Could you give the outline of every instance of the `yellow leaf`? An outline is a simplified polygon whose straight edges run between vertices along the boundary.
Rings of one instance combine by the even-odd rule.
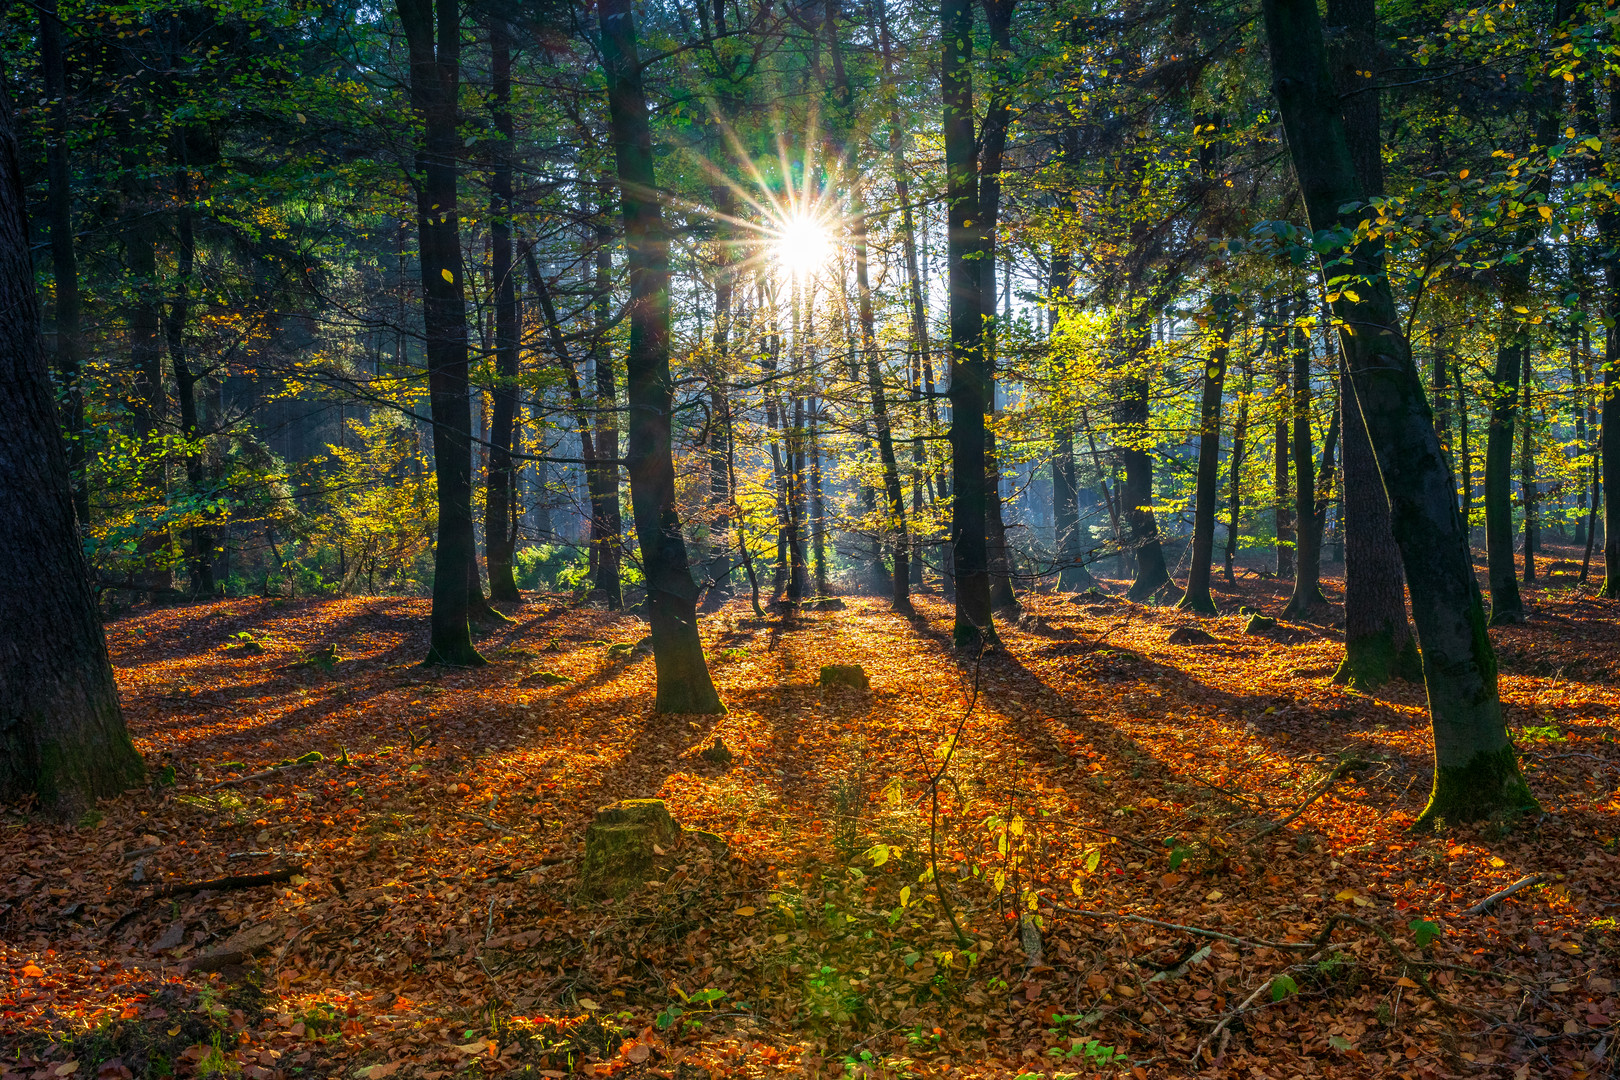
[[[1346,889],[1336,894],[1335,899],[1339,901],[1354,900],[1358,894],[1352,889]]]
[[[601,1007],[594,1000],[587,998],[582,998],[578,1000],[579,1006],[589,1011],[596,1011]]]
[[[1462,169],[1459,175],[1459,179],[1465,179],[1470,175],[1470,170],[1466,169]]]
[[[751,916],[756,913],[756,909],[752,906],[745,906],[737,908],[733,913],[740,916]]]
[[[442,278],[447,282],[454,283],[455,277],[449,269],[441,269],[440,273]]]
[[[902,887],[900,891],[900,902],[902,907],[907,906],[909,902],[910,890],[910,885]]]
[[[1492,857],[1489,861],[1491,866],[1494,868],[1501,868],[1506,865],[1505,861],[1499,857]]]
[[[1395,985],[1406,988],[1417,989],[1419,988],[1418,984],[1409,978],[1404,976],[1397,979]]]

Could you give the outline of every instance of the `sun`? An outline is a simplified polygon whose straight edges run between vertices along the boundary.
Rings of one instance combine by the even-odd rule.
[[[773,256],[780,270],[787,276],[794,278],[812,277],[833,255],[835,244],[827,223],[811,215],[800,213],[782,219],[773,232]]]

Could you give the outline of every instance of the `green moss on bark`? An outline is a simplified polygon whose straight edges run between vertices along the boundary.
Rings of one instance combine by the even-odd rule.
[[[1333,678],[1334,682],[1362,692],[1371,691],[1397,677],[1417,682],[1422,679],[1421,661],[1415,641],[1409,636],[1404,647],[1397,652],[1393,642],[1393,633],[1388,627],[1376,633],[1346,640],[1345,656]]]
[[[1513,814],[1536,810],[1539,805],[1522,778],[1518,766],[1516,749],[1509,743],[1494,751],[1482,751],[1464,766],[1450,767],[1437,765],[1429,803],[1413,827],[1418,830],[1437,829],[1456,823],[1475,821],[1502,814]]]

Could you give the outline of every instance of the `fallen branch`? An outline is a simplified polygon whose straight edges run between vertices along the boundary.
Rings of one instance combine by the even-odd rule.
[[[1338,779],[1351,769],[1364,763],[1354,758],[1346,758],[1339,763],[1313,793],[1304,800],[1297,808],[1284,818],[1269,824],[1259,830],[1249,842],[1251,844],[1272,833],[1281,830],[1296,820],[1315,802],[1327,793]]]
[[[295,762],[285,765],[280,765],[241,777],[227,779],[216,783],[212,786],[211,791],[248,782],[267,778],[277,774],[297,769],[312,768],[321,762],[311,762]]]
[[[290,866],[259,874],[229,876],[204,881],[169,884],[159,887],[150,895],[155,898],[169,897],[204,891],[219,891],[255,887],[287,881],[302,871],[302,866]]]
[[[1486,897],[1463,912],[1464,915],[1476,915],[1483,914],[1501,900],[1526,888],[1545,882],[1548,878],[1548,874],[1539,873],[1524,876],[1506,887]]]
[[[498,832],[509,835],[517,835],[514,830],[486,816],[466,811],[458,811],[457,816],[480,823]]]
[[[1264,948],[1300,952],[1314,952],[1322,950],[1322,944],[1310,942],[1283,942],[1247,939],[1220,932],[1199,927],[1177,924],[1132,914],[1077,909],[1053,902],[1052,906],[1059,911],[1087,918],[1128,921],[1146,924],[1253,948]]]

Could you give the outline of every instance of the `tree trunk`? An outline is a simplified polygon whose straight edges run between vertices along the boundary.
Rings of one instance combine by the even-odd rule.
[[[719,713],[724,711],[707,670],[696,617],[696,593],[676,508],[671,419],[673,390],[670,366],[669,240],[658,199],[651,134],[630,0],[603,0],[599,7],[603,68],[607,83],[611,119],[610,134],[618,173],[630,289],[630,338],[626,361],[628,412],[628,468],[633,516],[647,588],[646,598],[657,677],[656,710],[663,713]]]
[[[471,506],[471,447],[468,336],[463,294],[464,278],[457,209],[458,157],[463,146],[458,127],[460,21],[457,0],[395,0],[409,47],[412,103],[425,125],[424,141],[416,156],[416,188],[426,355],[439,508],[438,538],[435,552],[428,664],[480,666],[484,661],[472,644],[469,627],[471,581],[477,570]]]
[[[1296,544],[1294,589],[1284,614],[1293,618],[1304,618],[1326,603],[1320,589],[1321,545],[1325,522],[1325,507],[1318,513],[1310,396],[1310,347],[1303,330],[1295,330],[1292,348],[1293,392],[1291,396],[1293,469],[1295,485]],[[1323,462],[1323,473],[1331,474],[1331,447],[1330,443]]]
[[[1238,415],[1235,426],[1229,468],[1229,503],[1228,532],[1224,555],[1224,574],[1228,584],[1235,584],[1235,556],[1238,545],[1241,507],[1242,472],[1245,459],[1247,433],[1249,418],[1249,399],[1253,389],[1252,363],[1246,347],[1240,351],[1243,375],[1243,386],[1240,393]]]
[[[1323,256],[1324,267],[1347,254],[1355,281],[1355,298],[1338,291],[1332,310],[1343,328],[1340,345],[1390,504],[1393,531],[1403,557],[1420,643],[1434,731],[1435,769],[1430,802],[1416,824],[1434,826],[1535,806],[1503,723],[1494,656],[1486,632],[1482,600],[1470,566],[1465,535],[1420,378],[1412,360],[1384,268],[1383,248],[1369,242]],[[1357,229],[1366,199],[1353,167],[1326,58],[1316,0],[1264,0],[1263,7],[1273,80],[1292,159],[1313,230]]]
[[[1523,351],[1522,387],[1523,399],[1521,408],[1522,426],[1520,468],[1521,499],[1523,510],[1524,556],[1523,581],[1528,586],[1536,581],[1535,553],[1539,545],[1538,511],[1535,475],[1535,448],[1532,403],[1532,350],[1527,344]]]
[[[1523,335],[1513,329],[1519,318],[1510,308],[1520,294],[1504,291],[1502,341],[1498,348],[1492,387],[1491,418],[1487,434],[1484,486],[1488,578],[1491,597],[1490,626],[1522,622],[1523,612],[1515,568],[1511,482],[1514,425],[1519,404],[1519,384],[1524,344]]]
[[[1153,508],[1153,463],[1148,447],[1147,429],[1150,413],[1148,376],[1135,370],[1146,342],[1148,328],[1137,315],[1128,315],[1125,330],[1128,373],[1121,378],[1115,410],[1118,450],[1117,455],[1125,471],[1124,483],[1119,486],[1120,513],[1126,528],[1125,543],[1136,559],[1136,575],[1126,595],[1137,602],[1144,602],[1170,582]]]
[[[495,385],[492,394],[489,467],[486,488],[485,559],[491,599],[509,603],[521,602],[513,569],[516,541],[516,522],[510,512],[515,492],[516,470],[511,453],[516,440],[520,333],[512,236],[513,154],[514,125],[511,109],[511,39],[509,23],[498,15],[490,19],[492,62],[492,119],[496,131],[491,182],[491,230],[492,270],[495,291],[494,334]]]
[[[1221,294],[1214,302],[1215,338],[1205,368],[1199,419],[1199,453],[1195,490],[1194,528],[1188,584],[1178,607],[1206,615],[1215,615],[1216,608],[1209,591],[1218,493],[1221,412],[1231,330],[1231,298]]]
[[[31,795],[67,819],[141,781],[143,767],[127,733],[75,519],[72,482],[38,330],[38,310],[24,209],[26,204],[9,104],[0,94],[0,342],[0,393],[7,405],[0,413],[0,514],[7,523],[0,536],[0,710],[0,799],[16,801]]]
[[[853,219],[853,248],[858,294],[858,313],[863,354],[888,507],[888,518],[883,533],[889,538],[893,564],[892,583],[892,608],[908,614],[912,609],[909,591],[911,579],[909,563],[911,545],[886,393],[878,363],[875,321],[869,278],[865,212],[859,184],[857,180],[852,187],[856,210]]]
[[[1293,398],[1288,389],[1288,369],[1285,357],[1286,332],[1283,327],[1282,309],[1280,301],[1273,309],[1272,324],[1268,331],[1269,344],[1274,362],[1279,395],[1278,414],[1274,427],[1274,481],[1276,552],[1275,573],[1280,580],[1294,575],[1294,536],[1291,512],[1289,478],[1290,450],[1289,446],[1291,410],[1287,403]]]
[[[1389,504],[1355,394],[1341,357],[1340,384],[1342,459],[1341,502],[1345,550],[1344,593],[1347,650],[1334,679],[1358,689],[1373,689],[1394,677],[1419,678],[1422,667],[1408,623],[1401,555],[1391,529]],[[1354,173],[1366,195],[1382,195],[1381,92],[1369,88],[1366,72],[1380,69],[1374,0],[1329,0],[1328,23],[1334,30],[1329,60],[1345,123],[1345,134]]]
[[[991,609],[987,538],[986,414],[989,408],[990,374],[984,331],[979,260],[986,245],[979,216],[972,73],[973,31],[972,7],[969,0],[941,0],[943,131],[946,171],[948,289],[951,348],[949,397],[951,405],[952,488],[953,492],[951,538],[955,595],[954,641],[959,648],[974,649],[996,642]]]
[[[622,579],[622,518],[619,483],[619,434],[616,416],[617,392],[612,352],[607,339],[611,300],[611,230],[608,224],[609,206],[603,206],[597,223],[594,244],[595,280],[595,334],[592,345],[596,418],[594,482],[591,487],[592,541],[596,554],[594,587],[602,592],[609,611],[623,608]]]
[[[91,521],[86,471],[86,438],[83,389],[81,383],[84,347],[81,335],[81,301],[73,230],[71,168],[68,146],[67,89],[66,68],[61,38],[62,26],[56,0],[41,0],[39,6],[41,67],[48,112],[46,128],[47,194],[55,292],[55,364],[63,387],[62,418],[69,435],[68,458],[73,485],[75,509],[80,527],[87,527]]]

